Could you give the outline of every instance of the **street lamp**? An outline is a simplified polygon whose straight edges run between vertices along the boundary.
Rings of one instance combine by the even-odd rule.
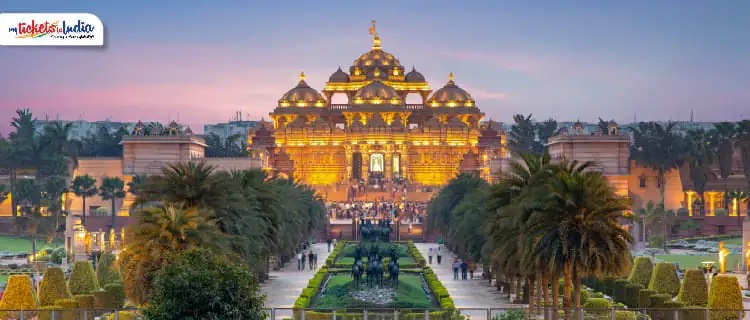
[[[394,219],[396,223],[396,228],[397,234],[396,241],[400,241],[400,222],[399,217],[395,217]]]

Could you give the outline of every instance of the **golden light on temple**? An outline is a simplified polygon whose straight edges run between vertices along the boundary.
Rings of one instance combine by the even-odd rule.
[[[454,80],[454,76],[453,72],[450,72],[449,76],[449,80],[452,81]]]
[[[303,71],[301,71],[299,77],[300,81],[304,81],[306,78],[306,77]]]

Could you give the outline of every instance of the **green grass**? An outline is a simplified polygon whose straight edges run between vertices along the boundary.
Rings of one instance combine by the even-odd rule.
[[[701,262],[706,261],[715,261],[715,270],[718,270],[718,255],[714,254],[698,255],[684,255],[668,254],[666,255],[656,255],[655,258],[668,262],[678,262],[680,269],[692,269],[701,267]],[[728,271],[734,270],[736,266],[740,261],[741,255],[731,254],[727,256],[727,263],[726,267]]]
[[[400,265],[401,264],[416,264],[416,261],[411,257],[400,257],[398,260]],[[338,263],[347,264],[353,264],[354,262],[354,258],[352,257],[342,257],[337,261]],[[363,263],[367,261],[367,257],[363,257]]]
[[[0,236],[0,251],[21,252],[32,252],[32,246],[31,241],[27,238],[22,238],[14,236]],[[37,240],[37,250],[39,250],[46,246],[51,247],[58,247],[63,245],[63,242],[59,240],[56,242],[49,244],[43,240]]]
[[[379,307],[390,308],[417,308],[421,309],[434,307],[432,302],[422,289],[422,281],[421,276],[402,274],[399,277],[399,285],[397,294],[393,301],[387,304],[382,306],[354,299],[349,296],[349,292],[354,289],[351,274],[332,275],[327,285],[327,292],[325,296],[314,299],[314,303],[313,307],[320,309],[362,308],[375,308]],[[362,283],[359,288],[364,288],[366,284]]]
[[[742,237],[734,237],[736,238],[732,238],[724,240],[725,244],[730,245],[737,245],[742,246]]]
[[[10,275],[0,275],[0,286],[5,286],[8,280],[9,276]]]

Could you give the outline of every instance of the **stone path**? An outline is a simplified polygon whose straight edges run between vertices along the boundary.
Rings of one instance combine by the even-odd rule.
[[[261,291],[267,295],[267,299],[265,304],[266,308],[292,308],[294,303],[315,273],[317,271],[312,271],[307,268],[302,271],[297,270],[297,265],[296,261],[290,261],[285,264],[285,267],[278,271],[271,271],[269,280],[262,284]],[[329,255],[326,243],[318,243],[312,245],[312,250],[318,254],[318,267],[322,267]]]
[[[442,260],[442,264],[437,264],[435,256],[433,262],[430,266],[444,286],[445,286],[453,300],[456,308],[498,308],[509,307],[509,303],[505,294],[500,294],[493,285],[492,287],[487,280],[482,280],[481,276],[482,272],[481,268],[474,273],[474,280],[453,280],[452,262],[456,259],[456,255],[443,246],[441,246]],[[433,243],[416,243],[415,245],[422,255],[427,259],[429,248],[433,248],[433,251],[437,250],[438,245]]]

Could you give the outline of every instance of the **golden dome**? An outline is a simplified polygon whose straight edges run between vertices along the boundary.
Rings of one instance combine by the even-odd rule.
[[[305,83],[305,76],[303,71],[300,75],[300,80],[297,86],[293,88],[283,95],[279,100],[279,107],[287,107],[291,106],[300,107],[310,107],[308,106],[322,107],[326,106],[326,101],[320,93]]]
[[[438,107],[442,106],[449,107],[471,107],[475,106],[475,102],[469,93],[457,86],[453,80],[453,73],[451,72],[449,76],[449,80],[444,87],[436,91],[427,101],[427,105],[434,107]]]
[[[350,80],[349,75],[342,71],[343,70],[339,67],[329,78],[329,82],[349,82]]]
[[[420,72],[416,71],[415,67],[413,66],[412,70],[405,75],[405,81],[408,82],[426,82],[425,78]]]
[[[404,75],[404,68],[398,59],[397,59],[391,54],[382,50],[380,46],[380,40],[378,35],[376,34],[374,39],[374,43],[371,50],[361,55],[355,60],[350,68],[350,76],[359,76],[364,75],[366,80],[370,80],[379,78],[386,79],[391,75],[399,77]],[[375,72],[377,68],[378,72]]]
[[[363,87],[358,90],[354,97],[354,104],[361,104],[366,103],[373,104],[402,104],[403,102],[401,97],[395,89],[378,80],[374,80],[374,81]]]

